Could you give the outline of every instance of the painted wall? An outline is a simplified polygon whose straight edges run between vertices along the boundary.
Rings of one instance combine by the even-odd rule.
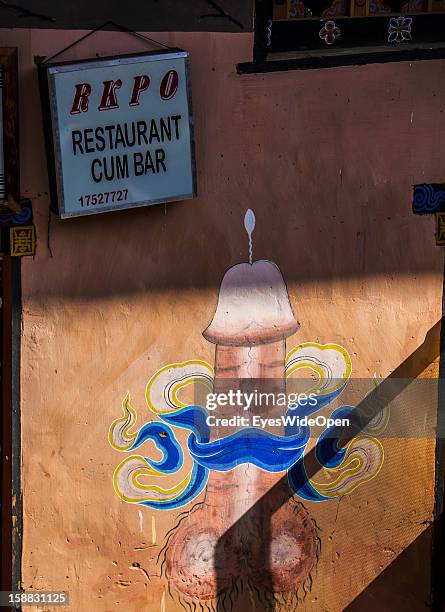
[[[254,258],[275,261],[286,281],[290,304],[301,329],[286,338],[287,351],[305,342],[338,344],[349,353],[355,378],[385,378],[411,355],[402,375],[436,376],[437,336],[425,347],[425,335],[441,317],[442,253],[434,244],[434,220],[411,215],[411,184],[443,181],[445,61],[393,64],[241,77],[235,74],[235,63],[251,59],[251,34],[156,34],[162,41],[191,51],[199,198],[193,201],[62,222],[48,215],[48,189],[34,56],[50,55],[79,36],[79,32],[4,30],[2,45],[19,46],[22,193],[33,200],[38,232],[38,255],[23,262],[22,418],[24,523],[23,581],[25,588],[70,590],[72,610],[179,610],[193,602],[172,585],[172,599],[157,559],[184,510],[163,511],[124,502],[113,491],[112,474],[124,456],[107,443],[110,424],[122,416],[122,401],[128,391],[140,426],[151,418],[144,393],[149,378],[167,364],[200,359],[214,366],[215,346],[201,335],[213,318],[222,277],[229,267],[249,259],[243,219],[247,208],[255,210]],[[394,591],[387,587],[378,594],[384,609],[423,609],[428,603],[430,532],[434,495],[434,439],[405,439],[382,437],[385,459],[380,473],[348,494],[324,503],[302,502],[319,540],[318,561],[310,567],[310,585],[298,591],[281,609],[292,609],[298,597],[299,609],[342,610],[390,567]],[[103,32],[85,42],[70,58],[140,50],[138,41]],[[231,513],[229,497],[207,515],[210,524]],[[267,608],[256,600],[255,585],[247,585],[243,596],[254,611]],[[218,499],[218,477],[208,481]],[[145,452],[158,460],[160,456],[152,444]],[[268,486],[281,476],[267,474]],[[238,483],[233,500],[243,494]],[[397,559],[409,559],[401,568]]]

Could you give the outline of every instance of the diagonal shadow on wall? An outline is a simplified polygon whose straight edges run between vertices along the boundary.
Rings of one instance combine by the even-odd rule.
[[[345,608],[345,612],[365,612],[375,610],[382,612],[393,612],[399,610],[406,612],[419,612],[431,609],[431,602],[425,599],[425,594],[429,591],[430,585],[425,583],[425,574],[422,570],[422,566],[431,558],[431,543],[437,526],[437,522],[431,524],[407,547]]]
[[[243,560],[251,566],[262,569],[262,589],[266,592],[273,593],[273,576],[266,560],[270,560],[271,524],[272,516],[293,497],[285,476],[281,479],[229,529],[224,534],[218,541],[215,552],[215,570],[219,595],[217,607],[218,612],[226,612],[231,609],[224,594],[227,588],[226,563],[226,551],[237,538],[242,538],[244,550],[249,550],[249,558]],[[429,535],[434,532],[434,541],[442,541],[443,531],[441,521],[436,520],[379,575],[350,605],[348,609],[353,612],[372,610],[378,607],[381,610],[409,610],[409,593],[417,579],[416,570],[420,558],[422,564],[431,563],[431,548]],[[355,408],[361,415],[363,429],[376,416],[383,407],[380,399],[384,398],[385,405],[389,404],[438,357],[441,351],[441,319],[428,331],[423,343],[406,359],[373,391]],[[440,568],[444,566],[444,552],[441,547],[436,547],[433,557],[433,583],[440,583],[434,577],[440,577]],[[317,472],[314,448],[306,456],[308,478],[312,478]],[[443,593],[440,589],[435,594],[436,603],[432,609],[443,610]],[[356,433],[342,437],[340,446],[345,446],[355,437]],[[263,534],[259,544],[256,536],[252,536],[251,524],[258,526],[253,532]],[[274,602],[270,601],[263,609],[275,610]],[[402,571],[403,579],[394,580],[394,574]],[[242,609],[247,612],[249,604],[243,602]],[[398,596],[400,607],[393,604]],[[250,610],[260,610],[252,603]],[[443,421],[443,415],[440,411],[439,418]],[[425,601],[426,608],[431,606]]]

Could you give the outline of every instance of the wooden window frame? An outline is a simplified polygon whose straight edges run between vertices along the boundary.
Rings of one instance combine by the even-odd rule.
[[[391,19],[397,16],[393,13],[376,16],[318,18],[307,18],[291,20],[273,20],[273,0],[255,0],[255,27],[253,61],[237,64],[237,73],[242,74],[299,69],[320,68],[397,61],[408,61],[445,58],[445,13],[402,13],[403,18],[411,18],[412,41],[388,43],[388,30]],[[321,28],[329,21],[334,21],[342,34],[334,44],[328,46],[320,37]]]
[[[21,337],[21,293],[20,258],[1,254],[1,269],[0,296],[1,297],[0,334],[1,389],[0,394],[0,495],[1,499],[0,514],[0,591],[19,590],[21,578],[21,495],[20,472],[20,347]],[[20,212],[19,142],[18,117],[18,53],[16,48],[0,48],[0,63],[3,78],[2,103],[3,150],[5,182],[5,197],[0,198],[0,213]]]
[[[0,66],[2,67],[3,85],[2,89],[3,115],[2,121],[3,129],[4,168],[5,180],[5,197],[0,199],[0,211],[7,209],[17,213],[20,212],[20,176],[18,114],[18,57],[17,48],[5,47],[0,47]]]

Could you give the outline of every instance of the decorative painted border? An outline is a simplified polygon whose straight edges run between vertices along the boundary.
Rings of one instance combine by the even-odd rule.
[[[414,214],[428,214],[445,211],[445,184],[441,183],[434,183],[428,184],[418,184],[413,186],[413,200],[412,205]]]

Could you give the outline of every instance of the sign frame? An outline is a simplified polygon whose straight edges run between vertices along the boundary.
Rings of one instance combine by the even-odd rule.
[[[61,219],[82,217],[91,215],[151,206],[156,204],[187,200],[197,197],[197,181],[193,113],[190,74],[190,60],[188,51],[178,48],[166,49],[78,60],[59,62],[47,62],[41,61],[38,65],[39,80],[48,171],[50,188],[51,210],[57,214]],[[58,136],[59,124],[57,112],[57,102],[54,83],[54,74],[76,70],[81,74],[82,70],[103,67],[109,67],[140,63],[143,59],[154,62],[164,58],[183,59],[186,79],[186,96],[189,114],[188,121],[190,140],[190,156],[192,187],[191,192],[168,197],[156,198],[129,203],[115,204],[108,204],[88,207],[83,211],[68,211],[65,204],[66,200],[66,194],[63,183],[63,172],[61,162],[61,148]]]

